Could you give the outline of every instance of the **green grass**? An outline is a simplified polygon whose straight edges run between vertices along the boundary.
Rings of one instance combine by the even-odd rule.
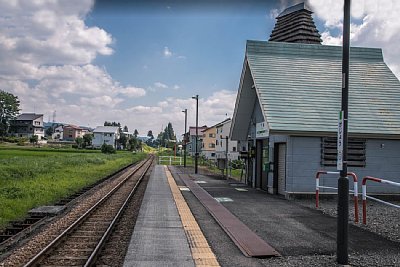
[[[120,151],[116,154],[107,155],[101,153],[97,150],[90,150],[34,148],[6,147],[0,146],[0,228],[4,227],[10,220],[15,220],[24,217],[31,208],[43,205],[48,205],[53,203],[60,199],[78,191],[83,187],[93,183],[98,180],[131,163],[142,159],[147,155],[143,153],[132,154],[131,152]]]

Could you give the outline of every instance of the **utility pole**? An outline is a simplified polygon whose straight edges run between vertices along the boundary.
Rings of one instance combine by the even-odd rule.
[[[183,110],[185,111],[181,111],[185,113],[185,121],[184,140],[183,138],[184,142],[183,144],[184,152],[184,166],[186,169],[186,144],[187,140],[186,139],[187,123],[187,109]]]
[[[338,162],[337,167],[340,172],[340,176],[338,180],[338,206],[337,211],[338,215],[337,220],[337,262],[344,265],[348,264],[348,216],[349,212],[348,208],[349,196],[349,182],[347,176],[347,156],[348,134],[348,102],[349,80],[349,66],[350,44],[350,10],[351,0],[344,0],[343,40],[342,71],[342,97],[341,108],[338,135]]]
[[[199,173],[198,172],[198,98],[199,96],[197,95],[195,96],[194,96],[191,98],[196,100],[196,129],[195,146],[195,174]]]

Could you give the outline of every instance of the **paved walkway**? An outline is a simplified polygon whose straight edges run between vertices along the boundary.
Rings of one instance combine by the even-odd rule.
[[[165,172],[164,167],[157,165],[152,172],[144,197],[142,204],[125,260],[124,266],[149,266],[194,267],[194,263],[187,239],[169,186]]]

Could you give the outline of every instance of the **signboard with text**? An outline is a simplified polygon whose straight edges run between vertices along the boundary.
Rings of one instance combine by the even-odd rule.
[[[343,130],[344,132],[343,123],[343,111],[340,111],[339,116],[338,126],[337,141],[337,170],[341,171],[342,169],[343,171],[343,141],[344,143],[343,136]]]
[[[268,137],[269,135],[269,130],[267,126],[267,124],[266,122],[262,122],[260,123],[256,123],[256,138],[261,138]]]

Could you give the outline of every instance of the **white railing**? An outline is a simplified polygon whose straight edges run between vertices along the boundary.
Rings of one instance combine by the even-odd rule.
[[[161,165],[183,165],[183,157],[173,156],[158,156],[158,164]]]

